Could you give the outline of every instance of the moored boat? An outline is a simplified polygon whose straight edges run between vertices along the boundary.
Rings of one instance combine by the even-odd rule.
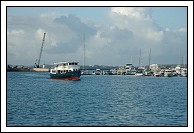
[[[50,69],[50,77],[53,79],[58,79],[73,80],[79,80],[81,75],[80,66],[79,67],[78,62],[57,62],[59,63],[54,63],[55,65],[56,66],[52,69]]]
[[[140,66],[142,67],[139,67],[136,71],[135,75],[138,76],[144,76],[145,71],[145,67],[144,66]]]
[[[101,75],[101,70],[100,69],[96,69],[96,70],[92,72],[92,75]]]
[[[164,77],[173,77],[173,73],[172,70],[168,69],[167,68],[164,72]]]

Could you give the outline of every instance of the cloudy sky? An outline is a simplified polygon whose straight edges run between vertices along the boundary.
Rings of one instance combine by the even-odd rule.
[[[180,64],[183,57],[183,62],[186,63],[187,57],[187,7],[7,7],[7,63],[15,65],[34,65],[39,55],[44,32],[46,33],[45,41],[41,60],[41,64],[52,64],[59,61],[79,61],[82,66],[83,62],[84,42],[85,44],[85,61],[86,65],[123,65],[127,63],[131,63],[136,66],[139,66],[140,48],[141,50],[141,65],[148,65],[149,61],[149,52],[151,48],[151,64]]]

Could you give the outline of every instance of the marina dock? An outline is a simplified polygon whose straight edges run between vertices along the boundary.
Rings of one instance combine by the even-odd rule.
[[[124,66],[107,66],[101,65],[103,66],[98,65],[92,66],[85,66],[85,69],[83,69],[82,65],[80,68],[82,76],[83,75],[125,75],[144,76],[165,77],[173,77],[178,76],[183,77],[187,77],[187,66],[179,65],[176,64],[172,65],[162,65],[152,64],[149,66],[142,67],[134,66],[131,64],[127,64]],[[14,66],[8,65],[7,68],[7,72],[49,72],[50,70],[53,66],[49,65],[48,64],[47,68],[36,68],[24,66],[23,65],[17,66],[18,65]]]

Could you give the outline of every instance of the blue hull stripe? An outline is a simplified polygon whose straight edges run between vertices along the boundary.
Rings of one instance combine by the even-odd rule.
[[[78,77],[78,79],[81,75],[81,72],[79,71],[71,71],[73,72],[60,73],[54,74],[50,73],[50,77],[53,78],[67,78]]]

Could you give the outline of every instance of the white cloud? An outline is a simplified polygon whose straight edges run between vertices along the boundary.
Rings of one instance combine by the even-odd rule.
[[[14,29],[10,31],[8,29],[7,34],[9,36],[11,36],[14,35],[12,36],[16,35],[25,34],[25,33],[22,29],[16,30]]]
[[[42,40],[44,33],[46,33],[44,29],[39,28],[39,29],[36,30],[35,35],[35,39],[40,40],[38,41]]]
[[[165,28],[164,31],[169,32],[171,30],[169,28]]]
[[[151,41],[156,42],[160,42],[162,40],[164,32],[163,34],[163,31],[155,31],[151,29],[148,29],[145,34],[146,38],[150,40]]]
[[[161,29],[152,19],[152,14],[151,8],[145,7],[127,7],[129,8],[123,7],[112,7],[111,10],[110,14],[110,18],[113,22],[112,23],[118,27],[120,29],[126,29],[132,33],[133,33],[133,37],[129,39],[131,40],[129,41],[133,43],[131,47],[135,48],[137,49],[142,48],[142,57],[144,57],[144,59],[148,56],[149,50],[145,50],[151,48],[152,48],[152,55],[156,56],[152,57],[152,61],[156,63],[162,62],[171,63],[173,62],[180,63],[178,59],[180,55],[179,51],[182,50],[182,55],[184,52],[184,56],[186,56],[187,47],[186,46],[186,30],[185,28],[181,28],[175,31],[170,29],[171,28]],[[177,48],[179,49],[177,52]],[[137,53],[136,56],[138,56]]]
[[[178,57],[180,52],[176,49],[182,49],[182,54],[186,55],[187,49],[186,45],[187,34],[187,30],[184,28],[173,30],[169,28],[161,29],[152,19],[151,8],[143,7],[139,8],[133,7],[115,7],[110,9],[109,17],[110,23],[108,24],[101,25],[87,19],[83,19],[76,15],[69,14],[58,14],[52,13],[46,14],[42,14],[36,17],[8,16],[8,44],[8,63],[13,64],[34,64],[35,59],[38,57],[44,32],[46,32],[46,36],[44,48],[45,59],[47,64],[52,64],[55,62],[63,60],[73,60],[83,62],[83,35],[85,32],[86,56],[86,64],[123,65],[129,62],[132,55],[134,65],[138,65],[139,51],[140,47],[142,51],[143,64],[148,64],[149,49],[152,48],[152,63],[179,63]],[[35,20],[34,23],[30,22],[31,20]]]
[[[125,7],[112,7],[111,10],[112,13],[116,13],[123,16],[124,15],[128,17],[130,17],[134,19],[150,20],[151,20],[151,8],[149,7],[131,7],[127,8]]]
[[[152,41],[157,42],[161,40],[163,36],[163,33],[160,29],[159,31],[157,26],[151,18],[151,8],[147,7],[127,7],[129,8],[123,7],[112,7],[111,10],[110,16],[113,21],[115,22],[114,24],[118,26],[121,29],[127,29],[133,32],[137,38],[139,38]]]

